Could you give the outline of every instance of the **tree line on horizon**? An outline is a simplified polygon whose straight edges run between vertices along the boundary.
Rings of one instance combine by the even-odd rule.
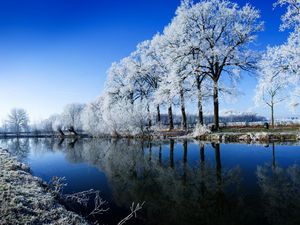
[[[84,117],[87,105],[79,103],[73,103],[65,106],[63,112],[60,114],[55,114],[46,119],[39,121],[31,122],[28,114],[26,110],[21,108],[16,108],[12,109],[6,119],[2,121],[2,126],[0,126],[0,134],[3,135],[28,133],[35,134],[56,134],[65,135],[65,131],[70,132],[70,128],[73,127],[74,131],[81,133],[86,131],[84,123]],[[220,117],[220,122],[225,125],[228,124],[244,124],[244,125],[252,123],[256,124],[261,124],[267,121],[265,117],[257,115],[256,113],[243,113],[232,111],[225,111]],[[195,128],[198,122],[198,118],[196,114],[187,114],[187,122],[190,128]],[[161,113],[161,128],[168,126],[168,115]],[[180,115],[174,114],[173,117],[175,127],[180,127],[182,119]],[[204,115],[204,124],[213,124],[213,115]],[[96,133],[88,132],[92,135]]]

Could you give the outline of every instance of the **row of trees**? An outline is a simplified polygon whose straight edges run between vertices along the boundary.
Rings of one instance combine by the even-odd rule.
[[[258,65],[259,67],[259,76],[255,99],[257,103],[265,103],[270,108],[271,114],[271,123],[274,128],[274,109],[277,104],[285,100],[289,97],[292,99],[291,106],[296,108],[299,104],[299,95],[300,91],[299,87],[300,69],[300,0],[280,0],[274,5],[279,6],[287,5],[287,10],[286,14],[282,16],[282,24],[280,28],[282,30],[291,29],[288,39],[284,44],[277,46],[269,47],[263,55]]]
[[[83,112],[85,108],[85,104],[76,103],[72,103],[65,106],[62,113],[60,114],[55,114],[46,119],[34,124],[32,128],[33,131],[37,131],[40,132],[40,131],[48,133],[58,132],[62,135],[64,135],[64,130],[70,131],[76,134],[76,131],[82,131],[83,127],[83,124],[81,119],[82,115]]]
[[[141,124],[147,123],[150,127],[153,123],[160,124],[161,120],[161,108],[167,109],[170,130],[174,128],[173,117],[173,108],[179,105],[182,121],[182,129],[187,129],[187,121],[186,104],[196,102],[197,108],[198,122],[203,125],[203,102],[208,99],[213,99],[215,129],[219,129],[219,104],[220,94],[234,94],[235,86],[241,71],[254,71],[258,55],[249,48],[254,41],[258,32],[262,31],[263,27],[258,10],[248,4],[242,7],[235,3],[225,0],[203,0],[197,3],[187,0],[183,0],[170,24],[166,26],[162,34],[157,34],[151,39],[138,44],[136,50],[119,62],[113,63],[108,72],[108,78],[103,95],[95,102],[89,105],[87,120],[91,124],[109,128],[114,133],[124,132],[124,127],[129,128],[131,126],[142,129]]]
[[[162,119],[162,110],[165,109],[168,115],[168,124],[171,131],[174,127],[174,107],[180,109],[182,129],[187,129],[187,117],[186,106],[195,104],[197,108],[197,120],[199,124],[204,124],[203,103],[212,99],[214,111],[214,128],[219,129],[219,107],[220,97],[228,95],[235,95],[239,78],[242,71],[253,72],[258,72],[258,82],[255,99],[257,103],[264,102],[271,108],[271,120],[274,127],[274,106],[285,98],[287,88],[298,82],[300,62],[299,51],[299,0],[279,0],[275,5],[287,5],[287,12],[282,18],[283,22],[281,29],[293,28],[287,42],[281,46],[269,47],[262,56],[253,50],[252,45],[258,33],[263,30],[263,24],[260,20],[260,15],[258,10],[248,4],[242,7],[237,4],[227,0],[202,0],[197,3],[187,0],[183,0],[177,10],[175,16],[161,34],[157,34],[151,39],[138,44],[136,50],[118,62],[113,63],[107,72],[108,76],[105,89],[102,95],[82,110],[81,123],[83,129],[95,135],[106,133],[118,135],[143,133],[146,127],[161,125]],[[300,91],[295,87],[295,93]]]
[[[3,121],[0,131],[5,134],[10,132],[15,134],[19,134],[22,132],[41,132],[48,133],[59,132],[63,135],[63,130],[67,130],[75,132],[83,129],[82,116],[83,112],[85,108],[85,104],[79,104],[75,103],[73,104],[69,104],[65,106],[62,113],[53,115],[46,119],[38,122],[36,122],[30,125],[30,122],[28,114],[25,109],[18,108],[12,109],[8,116],[6,120]]]
[[[86,131],[93,135],[102,134],[109,134],[103,130],[99,134],[99,127],[104,127],[100,123],[96,121],[99,117],[92,112],[96,112],[94,107],[98,106],[93,104],[87,105],[76,103],[72,104],[69,104],[64,107],[63,113],[52,115],[48,118],[41,121],[30,122],[28,114],[25,109],[18,108],[12,109],[6,120],[4,120],[2,125],[0,128],[0,134],[4,135],[11,133],[15,135],[24,132],[35,134],[53,134],[58,132],[64,136],[64,131],[76,133],[79,132]],[[259,122],[266,121],[266,118],[253,113],[241,113],[233,111],[225,111],[220,117],[220,122],[227,124],[227,123],[250,122]],[[198,115],[192,114],[187,116],[187,121],[191,128],[197,124]],[[168,124],[168,114],[161,114],[160,117],[162,127]],[[181,116],[176,114],[173,115],[174,125],[180,126],[181,121]],[[213,115],[207,115],[203,118],[205,123],[213,123]]]

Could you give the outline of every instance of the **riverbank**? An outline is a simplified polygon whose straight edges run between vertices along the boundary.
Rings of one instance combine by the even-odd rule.
[[[220,142],[263,142],[296,141],[300,141],[300,129],[296,126],[279,126],[273,129],[267,129],[260,127],[223,127],[218,131],[212,132],[205,127],[199,132],[195,134],[194,130],[191,129],[186,131],[179,129],[175,129],[170,131],[166,129],[156,130],[149,131],[144,133],[134,135],[128,134],[122,134],[115,135],[105,134],[93,136],[92,134],[81,134],[75,135],[69,134],[62,136],[56,133],[50,134],[40,134],[28,133],[20,135],[16,135],[12,134],[3,136],[0,135],[0,138],[6,139],[13,138],[58,138],[62,140],[67,139],[73,139],[75,143],[77,139],[84,138],[105,138],[103,139],[111,138],[116,139],[120,138],[135,139],[151,140],[174,139],[194,139],[203,141]]]
[[[196,139],[204,141],[219,142],[244,142],[248,143],[253,142],[274,142],[299,141],[300,139],[300,133],[298,132],[240,132],[236,133],[232,132],[215,132],[217,133],[204,134],[196,137]]]
[[[151,134],[151,139],[155,140],[156,139],[166,139],[170,138],[189,139],[195,139],[203,141],[218,142],[247,142],[245,143],[254,142],[277,142],[296,141],[300,141],[300,130],[295,128],[291,129],[260,129],[254,128],[234,129],[222,129],[216,132],[212,132],[207,129],[197,133],[190,131],[186,131],[186,132],[178,130],[179,131],[166,131],[156,132],[153,134]]]
[[[61,205],[56,200],[45,183],[40,179],[32,175],[28,166],[19,162],[8,153],[8,151],[0,148],[0,224],[12,225],[31,224],[60,224],[64,225],[71,224],[89,224],[80,216],[67,210]]]

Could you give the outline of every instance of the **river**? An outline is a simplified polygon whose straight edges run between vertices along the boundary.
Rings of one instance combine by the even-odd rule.
[[[132,202],[145,202],[144,207],[138,215],[138,219],[132,220],[126,224],[165,225],[209,225],[269,225],[300,224],[300,143],[240,144],[235,143],[225,144],[207,143],[190,140],[165,140],[149,142],[140,140],[118,139],[38,139],[0,139],[0,146],[8,148],[11,153],[30,166],[33,175],[40,177],[47,182],[54,176],[65,177],[67,184],[63,191],[67,194],[92,189],[99,190],[103,199],[107,201],[107,206],[111,209],[99,217],[100,224],[115,224],[128,214]]]

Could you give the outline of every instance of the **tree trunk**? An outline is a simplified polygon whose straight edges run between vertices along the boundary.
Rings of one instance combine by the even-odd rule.
[[[219,107],[218,90],[218,81],[214,81],[213,99],[214,101],[214,126],[215,130],[219,130]]]
[[[187,119],[185,110],[185,106],[184,93],[183,89],[181,89],[180,92],[180,99],[181,105],[182,121],[182,128],[183,130],[187,130]]]
[[[134,103],[134,94],[131,92],[130,91],[129,97],[131,105],[135,104]]]
[[[15,130],[16,130],[17,137],[19,137],[20,133],[20,130],[19,125],[17,125]]]
[[[202,126],[204,124],[203,113],[202,100],[202,96],[201,83],[199,79],[200,78],[197,78],[197,82],[198,96],[198,124],[199,122]]]
[[[58,130],[61,136],[65,136],[65,135],[61,128],[58,128]]]
[[[173,130],[174,128],[173,119],[172,110],[172,106],[170,105],[168,109],[168,113],[169,125],[169,130]]]
[[[274,117],[274,104],[272,101],[271,106],[271,123],[273,130],[275,128]]]
[[[69,132],[73,133],[76,137],[78,134],[75,130],[73,126],[72,126],[68,129],[69,131]]]
[[[158,104],[157,107],[157,123],[160,124],[161,120],[160,110],[160,106]]]
[[[148,119],[148,127],[150,128],[152,126],[152,122],[151,118],[150,107],[148,103],[147,105]]]

